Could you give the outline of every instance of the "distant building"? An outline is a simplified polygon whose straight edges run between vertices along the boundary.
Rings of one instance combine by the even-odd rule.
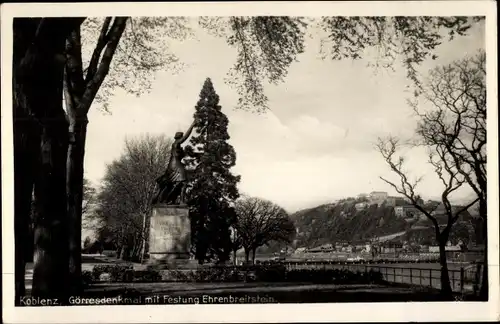
[[[439,251],[439,246],[429,246],[429,250],[428,248],[429,253],[438,253]]]
[[[396,206],[397,198],[398,197],[388,197],[385,201],[386,206],[388,206],[395,207]]]
[[[460,252],[462,249],[463,248],[459,245],[449,245],[445,246],[445,251],[454,252]],[[439,253],[439,246],[429,246],[429,252],[432,253]]]
[[[445,247],[445,251],[449,251],[458,252],[462,250],[462,247],[459,245],[455,245],[457,246],[447,246]]]
[[[383,201],[387,199],[388,197],[388,193],[386,192],[374,191],[370,193],[369,198],[373,201]]]
[[[333,249],[333,245],[329,243],[327,244],[323,244],[325,245],[320,246],[321,250],[331,250]]]
[[[385,254],[391,253],[395,253],[396,251],[396,247],[381,247],[380,250],[381,253],[387,253]]]
[[[416,207],[409,205],[405,205],[407,206],[396,206],[394,207],[395,215],[400,218],[419,218],[421,214],[421,213]]]
[[[423,252],[429,252],[429,246],[427,245],[420,245],[420,251]]]
[[[359,251],[365,248],[366,246],[366,244],[356,244],[355,247],[356,250]]]
[[[362,203],[356,203],[354,206],[357,211],[360,211],[365,209],[369,207],[369,204],[365,202],[360,202]]]
[[[389,196],[385,201],[385,205],[390,207],[401,206],[409,204],[409,202],[404,198],[403,197]]]
[[[383,192],[373,191],[375,192],[371,192],[369,196],[369,200],[370,204],[376,204],[379,206],[380,206],[387,200],[388,196],[387,192]]]

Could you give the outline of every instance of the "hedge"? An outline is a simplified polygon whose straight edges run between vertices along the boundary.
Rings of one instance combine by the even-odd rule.
[[[244,281],[248,282],[252,281],[265,282],[301,282],[346,284],[351,283],[379,283],[383,281],[382,273],[372,270],[365,272],[355,272],[343,269],[306,269],[286,270],[284,265],[274,264],[276,265],[264,265],[242,266],[235,267],[231,266],[211,266],[203,267],[193,270],[170,270],[158,271],[153,269],[143,270],[133,270],[133,267],[128,265],[98,265],[94,267],[92,271],[82,271],[83,282],[87,285],[98,282],[149,282],[172,281],[199,282],[240,282]]]

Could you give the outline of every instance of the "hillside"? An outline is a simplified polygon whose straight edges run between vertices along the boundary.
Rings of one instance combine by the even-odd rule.
[[[376,237],[394,234],[400,232],[406,232],[406,234],[394,239],[411,241],[421,244],[434,244],[434,232],[430,222],[426,220],[413,221],[409,222],[396,216],[393,207],[384,205],[378,206],[374,204],[363,210],[357,211],[354,205],[360,201],[354,199],[348,199],[337,203],[322,205],[312,208],[299,211],[290,216],[298,229],[296,247],[315,247],[320,245],[342,241],[354,242],[363,241]],[[472,238],[467,227],[471,228],[471,217],[466,211],[456,225],[450,239],[454,243],[460,239],[469,243]],[[442,218],[439,223],[445,224],[446,220]]]

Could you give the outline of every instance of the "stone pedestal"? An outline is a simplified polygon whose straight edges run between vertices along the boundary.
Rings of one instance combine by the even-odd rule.
[[[174,269],[183,268],[191,268],[196,266],[195,260],[192,260],[190,251],[191,245],[191,228],[189,216],[189,210],[187,206],[169,205],[158,204],[153,206],[150,222],[149,249],[149,265],[154,267]]]

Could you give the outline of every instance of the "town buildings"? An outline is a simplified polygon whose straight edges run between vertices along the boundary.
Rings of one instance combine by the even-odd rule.
[[[378,191],[374,191],[369,194],[369,199],[371,204],[376,204],[380,206],[381,204],[385,202],[385,200],[389,197],[387,192]]]
[[[411,205],[406,205],[402,206],[395,206],[394,209],[395,215],[399,218],[417,218],[420,216],[421,212],[415,207]]]
[[[369,204],[366,202],[359,202],[361,203],[356,203],[354,206],[357,211],[360,211],[365,209],[369,207]]]

